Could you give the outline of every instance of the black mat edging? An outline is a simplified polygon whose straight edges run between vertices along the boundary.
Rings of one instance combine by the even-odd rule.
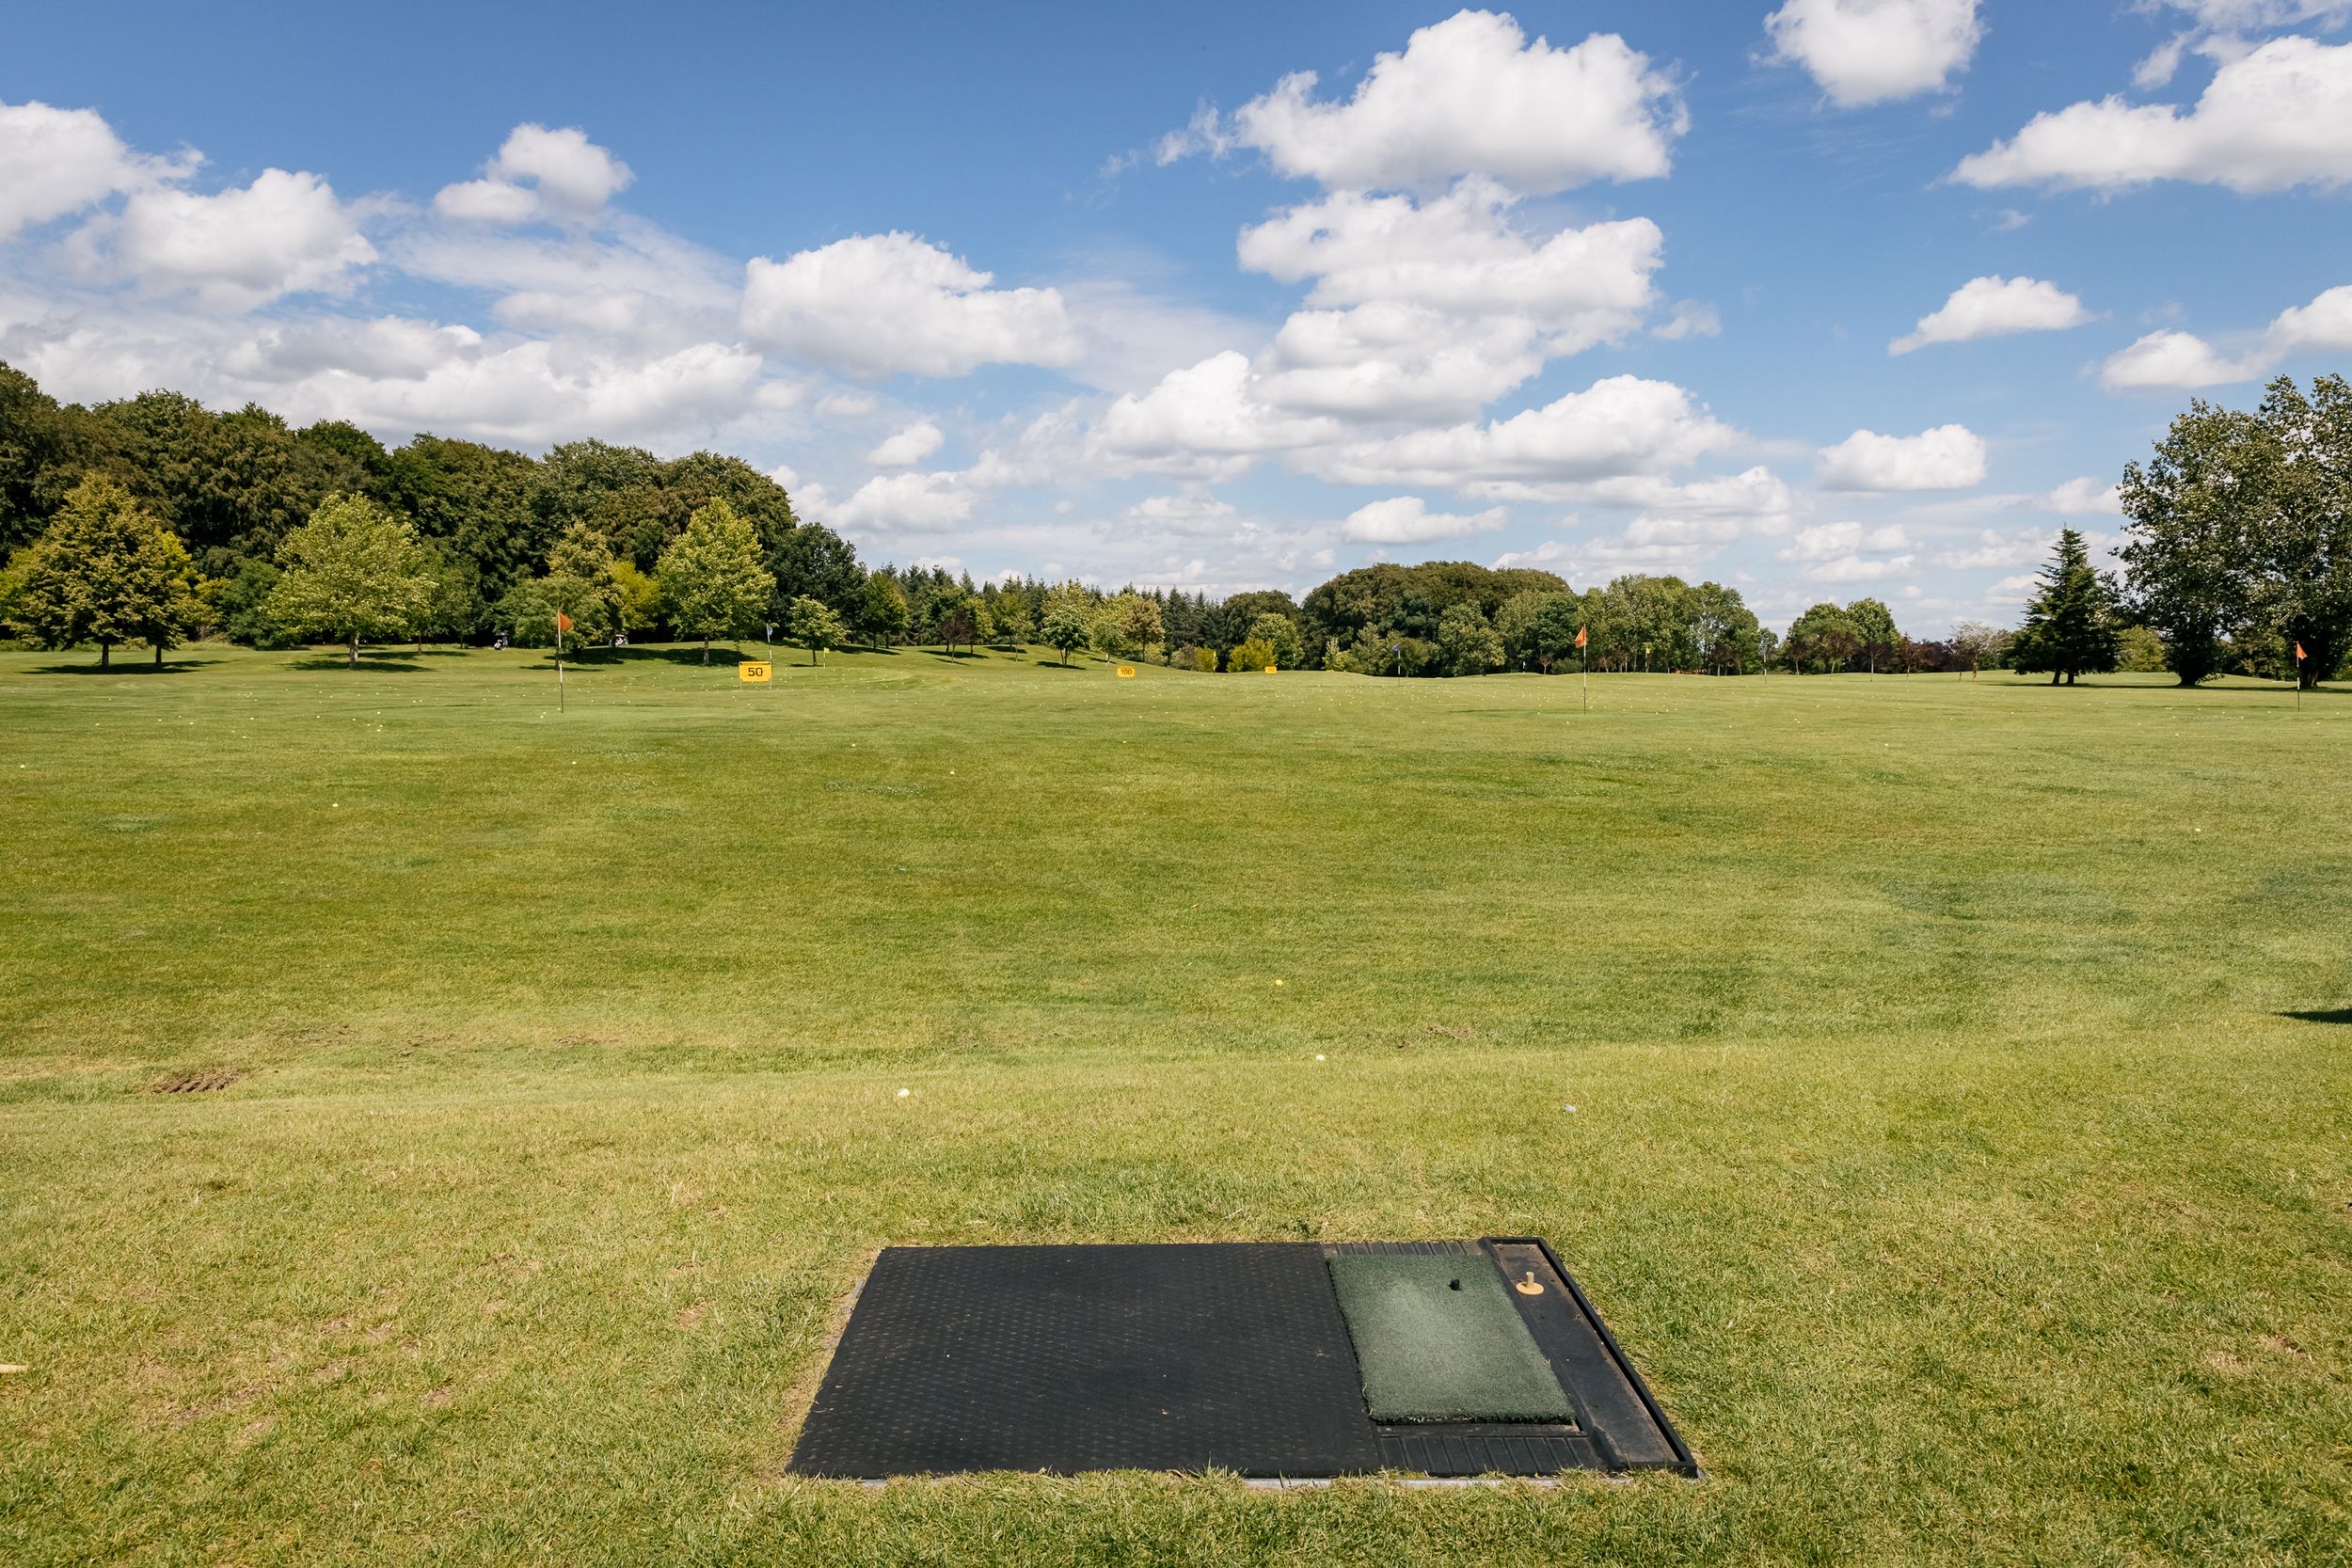
[[[1674,1454],[1675,1463],[1660,1466],[1623,1466],[1666,1468],[1696,1480],[1703,1472],[1693,1453],[1641,1374],[1548,1240],[1538,1237],[1487,1239],[1481,1243],[1489,1249],[1502,1244],[1534,1245],[1543,1253],[1650,1418]],[[1572,1401],[1577,1398],[1577,1389],[1570,1387]]]

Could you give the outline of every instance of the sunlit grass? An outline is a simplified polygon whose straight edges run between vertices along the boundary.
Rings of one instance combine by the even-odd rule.
[[[1036,656],[840,655],[758,689],[660,650],[573,672],[560,715],[544,655],[387,654],[354,674],[299,656],[199,649],[171,672],[66,673],[56,656],[0,654],[0,1528],[13,1561],[1465,1562],[2328,1562],[2352,1527],[2352,1294],[2351,696],[2113,681],[2067,690],[1990,678],[1600,678],[1588,715],[1574,678],[1417,682],[1060,670]],[[1527,1235],[1554,1240],[1692,1441],[1708,1479],[1408,1494],[1367,1484],[1275,1497],[1216,1480],[996,1478],[867,1489],[787,1482],[780,1469],[845,1295],[885,1242]],[[209,1093],[149,1093],[161,1080],[223,1068],[242,1076]]]

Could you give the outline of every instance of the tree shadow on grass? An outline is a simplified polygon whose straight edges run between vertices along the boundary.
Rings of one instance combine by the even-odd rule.
[[[426,669],[424,665],[413,661],[413,656],[404,653],[397,654],[362,649],[356,666],[344,654],[309,656],[293,660],[291,668],[303,671],[334,671],[356,674],[373,673],[418,673]]]
[[[118,659],[106,666],[91,663],[56,664],[30,667],[33,673],[75,676],[159,676],[188,673],[203,668],[217,661],[210,658],[167,658],[159,664],[149,657]]]
[[[565,664],[580,667],[615,667],[635,662],[655,662],[701,668],[705,663],[700,642],[681,645],[669,644],[613,647],[609,645],[587,649],[567,649],[564,655]],[[785,650],[779,649],[772,660],[765,652],[715,641],[709,650],[708,668],[718,670],[749,661],[783,662]]]
[[[1087,667],[1083,663],[1066,664],[1057,658],[1041,658],[1032,660],[1035,667],[1058,670],[1079,671]]]
[[[2297,1010],[2283,1010],[2278,1016],[2310,1022],[2352,1025],[2352,1006],[2329,1009]]]

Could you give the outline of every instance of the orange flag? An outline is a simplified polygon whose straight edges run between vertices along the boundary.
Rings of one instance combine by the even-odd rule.
[[[568,615],[559,610],[556,615],[557,629],[562,632],[568,632],[573,628],[574,623]]]
[[[2298,641],[2295,645],[2295,656],[2298,664],[2308,659],[2303,646]]]
[[[1574,645],[1581,650],[1587,646],[1587,628],[1581,626]]]

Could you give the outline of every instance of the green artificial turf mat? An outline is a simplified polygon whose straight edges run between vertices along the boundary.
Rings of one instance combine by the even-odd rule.
[[[1379,1421],[1506,1420],[1572,1420],[1569,1401],[1509,1298],[1499,1272],[1481,1255],[1352,1254],[1329,1259],[1332,1278],[1357,1354],[1370,1415]]]

